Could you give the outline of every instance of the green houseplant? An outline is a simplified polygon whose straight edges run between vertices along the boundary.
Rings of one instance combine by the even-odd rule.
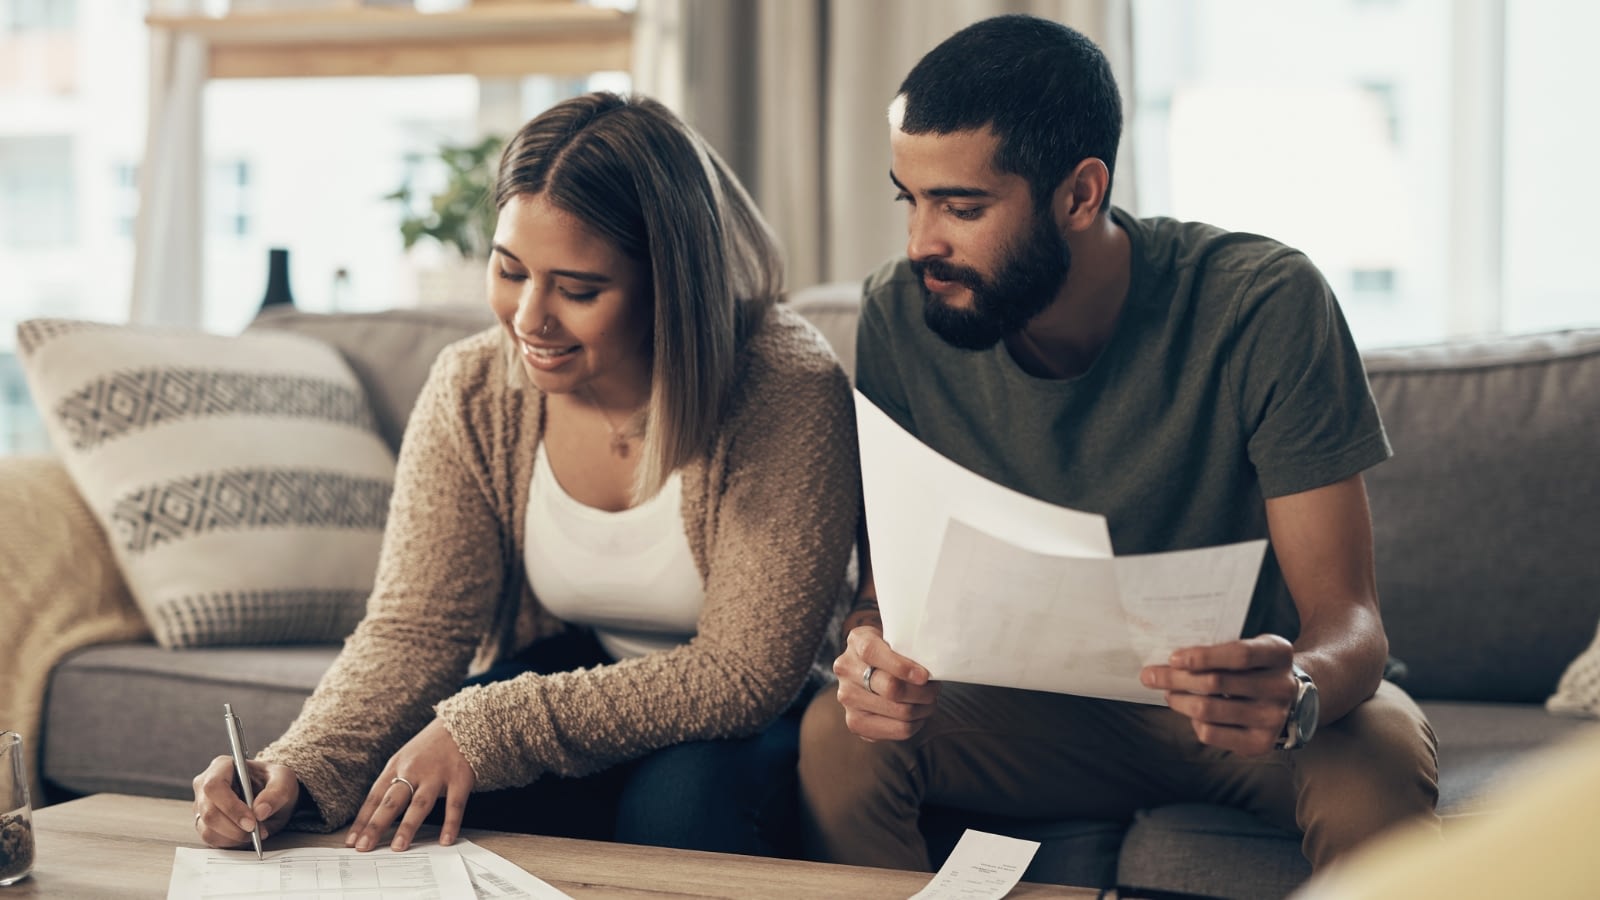
[[[385,198],[399,203],[405,209],[400,226],[404,247],[408,250],[424,237],[432,239],[444,247],[455,250],[465,260],[479,260],[488,256],[497,214],[491,196],[496,167],[503,142],[499,136],[486,136],[474,144],[464,145],[443,144],[436,154],[448,173],[444,188],[431,196],[426,208],[418,211],[414,189],[409,177],[400,187]]]

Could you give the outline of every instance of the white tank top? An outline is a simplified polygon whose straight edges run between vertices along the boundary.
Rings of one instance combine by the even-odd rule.
[[[548,611],[566,622],[592,626],[600,643],[616,660],[626,659],[679,646],[694,637],[704,598],[703,584],[687,542],[681,512],[681,475],[674,472],[656,497],[620,513],[595,509],[572,498],[557,481],[542,444],[538,446],[526,513],[525,566],[533,592]]]

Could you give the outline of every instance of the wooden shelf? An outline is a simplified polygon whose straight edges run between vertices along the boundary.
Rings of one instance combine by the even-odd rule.
[[[210,78],[396,76],[455,74],[500,77],[530,74],[576,75],[629,68],[632,19],[630,13],[557,0],[547,2],[490,4],[431,14],[382,7],[232,14],[220,17],[147,16],[148,27],[199,36],[208,42]]]

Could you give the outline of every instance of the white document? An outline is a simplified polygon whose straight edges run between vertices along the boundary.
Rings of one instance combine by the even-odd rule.
[[[939,871],[928,885],[908,900],[997,900],[1006,896],[1021,878],[1040,845],[1036,842],[967,829]]]
[[[1012,545],[1038,552],[1109,558],[1113,555],[1105,517],[1056,506],[995,484],[935,452],[899,426],[858,390],[855,395],[863,486],[873,569],[887,641],[903,654],[917,660],[915,636],[923,597],[927,596],[948,519],[958,518]]]
[[[570,896],[491,851],[468,841],[459,841],[448,849],[458,851],[467,869],[477,900],[490,900],[494,898],[511,898],[515,900],[573,900]]]
[[[401,854],[385,848],[362,853],[346,848],[305,848],[268,851],[260,861],[253,851],[207,850],[177,847],[167,900],[197,900],[201,898],[294,898],[298,900],[451,900],[474,896],[474,887],[462,857],[453,847],[430,846],[414,847]]]
[[[1113,557],[1105,517],[1051,505],[995,484],[943,457],[906,432],[858,391],[856,406],[872,567],[887,641],[900,653],[919,662],[937,679],[1162,704],[1163,695],[1138,683],[1141,667],[1165,663],[1174,649],[1236,639],[1241,632],[1267,542],[1263,540],[1165,553]]]

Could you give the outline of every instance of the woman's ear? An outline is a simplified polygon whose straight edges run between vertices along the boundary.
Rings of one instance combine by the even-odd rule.
[[[1093,225],[1100,213],[1109,189],[1110,173],[1104,162],[1098,158],[1090,157],[1081,161],[1056,189],[1052,199],[1053,210],[1057,223],[1064,233],[1084,231]]]

